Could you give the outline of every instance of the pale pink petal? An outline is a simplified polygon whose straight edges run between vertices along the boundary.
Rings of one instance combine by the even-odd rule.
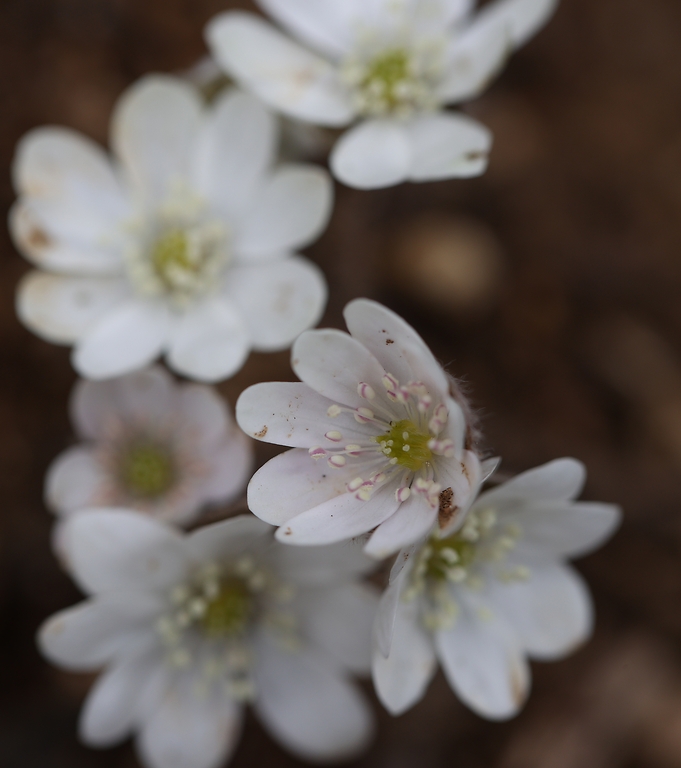
[[[372,535],[365,549],[367,554],[377,559],[384,559],[396,553],[403,548],[424,538],[432,529],[437,519],[437,510],[431,507],[425,497],[413,492],[407,501],[403,502],[392,516],[380,525]]]
[[[292,518],[278,529],[276,536],[278,540],[288,544],[308,546],[334,543],[358,536],[371,530],[382,523],[395,512],[400,503],[395,498],[396,482],[389,482],[374,493],[368,501],[357,499],[353,493],[346,493],[329,500]]]
[[[201,484],[201,490],[204,498],[212,502],[226,502],[246,492],[247,481],[251,478],[254,458],[254,447],[252,441],[237,429],[233,429],[222,444],[214,449],[211,456],[206,459],[209,466],[209,474]]]
[[[108,479],[92,448],[81,446],[76,446],[59,455],[49,467],[45,482],[45,503],[56,513],[65,514],[102,503]]]

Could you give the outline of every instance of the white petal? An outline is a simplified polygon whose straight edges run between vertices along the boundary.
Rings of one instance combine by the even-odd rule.
[[[400,505],[397,511],[377,528],[365,548],[367,554],[377,559],[383,559],[397,552],[404,547],[425,537],[433,527],[437,518],[437,509],[433,509],[422,495],[412,493],[409,499]]]
[[[378,564],[363,553],[361,539],[318,547],[303,548],[278,545],[270,552],[270,557],[284,580],[289,580],[298,585],[305,585],[318,587],[324,585],[337,585],[339,581],[364,575],[376,570]]]
[[[418,599],[407,601],[400,599],[398,603],[389,657],[385,658],[378,647],[374,649],[372,664],[373,680],[377,695],[381,702],[391,714],[398,715],[408,710],[423,697],[437,667],[431,639],[420,624]]]
[[[208,46],[222,67],[247,89],[252,91],[265,102],[293,117],[331,127],[344,126],[353,119],[353,112],[349,99],[340,81],[336,68],[326,61],[291,41],[266,22],[253,14],[234,11],[221,14],[213,18],[206,28]]]
[[[360,342],[343,332],[334,330],[305,331],[295,342],[292,349],[292,367],[297,376],[317,392],[335,403],[346,405],[354,408],[370,406],[369,402],[361,397],[358,392],[358,386],[360,382],[368,383],[378,395],[386,391],[382,382],[385,372],[380,364]]]
[[[367,585],[347,584],[336,587],[304,591],[301,595],[301,600],[304,604],[304,619],[305,635],[313,643],[327,652],[345,668],[357,674],[365,674],[371,670],[371,643],[372,627],[378,604],[376,590]]]
[[[448,390],[448,382],[443,370],[424,341],[409,324],[396,314],[379,303],[365,299],[355,299],[345,306],[344,317],[351,335],[369,350],[387,372],[396,377],[401,383],[418,382],[424,383],[433,397],[443,397]]]
[[[451,489],[453,493],[452,501],[453,513],[447,521],[441,514],[440,519],[441,535],[446,537],[458,529],[476,496],[480,488],[482,475],[480,461],[476,454],[470,451],[464,451],[459,459],[445,459],[438,463],[438,472],[437,479],[444,489]]]
[[[244,552],[262,549],[272,543],[274,529],[251,515],[240,515],[221,522],[202,527],[189,535],[187,543],[194,559],[199,563],[213,560],[224,561],[234,557]]]
[[[55,512],[63,514],[94,506],[102,502],[107,480],[106,474],[91,448],[76,446],[60,454],[49,467],[45,482],[45,494],[46,504]]]
[[[311,262],[296,256],[268,263],[238,266],[230,270],[224,294],[239,311],[248,329],[251,341],[256,351],[270,352],[288,348],[298,335],[316,324],[322,315],[327,300],[327,288],[323,273]]]
[[[278,142],[278,125],[274,116],[255,97],[233,90],[229,90],[218,97],[203,125],[199,136],[193,168],[193,177],[196,191],[209,201],[215,210],[232,222],[239,221],[250,208],[255,197],[263,182],[267,171],[274,161]]]
[[[388,585],[380,599],[375,619],[373,631],[375,643],[379,652],[387,659],[390,653],[397,616],[403,591],[404,581],[409,571],[402,568],[394,580]]]
[[[147,654],[136,654],[117,662],[99,676],[88,695],[80,715],[79,732],[82,741],[92,747],[104,748],[113,746],[130,735],[136,725],[137,703],[141,688],[148,677],[154,657]]]
[[[334,0],[258,0],[258,4],[296,37],[300,38],[322,53],[334,58],[339,58],[348,53],[354,42],[353,23],[361,12],[361,5],[354,0],[345,0],[341,3]]]
[[[450,41],[446,55],[446,76],[438,88],[438,94],[444,103],[460,102],[476,97],[486,89],[492,80],[503,67],[513,46],[511,29],[502,20],[495,24],[473,24]]]
[[[316,240],[327,226],[333,207],[333,186],[328,173],[323,169],[311,165],[291,164],[277,169],[260,189],[254,206],[240,225],[234,247],[241,261],[248,261],[303,248]]]
[[[37,639],[41,651],[49,660],[62,667],[79,671],[94,671],[117,657],[141,648],[147,643],[156,641],[153,626],[156,617],[162,609],[162,605],[152,594],[135,592],[120,593],[86,601],[52,616],[40,628]]]
[[[28,328],[42,338],[57,344],[70,344],[82,338],[92,326],[128,299],[130,293],[126,281],[116,278],[107,278],[64,276],[35,271],[29,273],[21,280],[17,292],[16,307],[19,318]]]
[[[205,498],[212,502],[226,502],[245,492],[247,483],[251,477],[253,469],[254,449],[253,443],[235,427],[223,444],[213,450],[210,457],[206,459],[209,469],[209,474],[201,484],[201,490]]]
[[[137,742],[142,763],[152,768],[217,768],[226,762],[237,744],[241,731],[241,708],[221,692],[208,694],[197,690],[199,681],[192,676],[185,676],[169,689],[157,708],[143,727]]]
[[[19,143],[12,169],[13,180],[16,191],[33,203],[49,204],[52,214],[46,224],[55,226],[62,235],[68,232],[75,238],[76,242],[106,234],[129,213],[128,202],[110,161],[103,149],[85,136],[66,128],[42,127],[29,132]]]
[[[166,426],[168,418],[174,412],[176,392],[171,376],[162,367],[154,366],[119,378],[103,381],[79,380],[74,387],[70,403],[71,418],[80,436],[92,440],[105,440],[109,438],[112,423],[123,422],[152,429]]]
[[[350,466],[342,469],[330,468],[323,460],[315,461],[305,449],[293,449],[273,458],[257,471],[248,485],[248,506],[254,514],[271,524],[280,526],[306,510],[316,508],[325,502],[347,494],[347,483],[356,477],[356,470]]]
[[[100,319],[89,332],[85,333],[74,350],[72,358],[73,365],[82,376],[94,379],[104,379],[128,373],[152,362],[162,351],[167,344],[172,322],[169,311],[163,304],[132,299],[119,306]]]
[[[270,638],[261,638],[257,652],[256,677],[259,694],[255,704],[256,711],[266,727],[284,747],[305,760],[322,761],[349,759],[367,746],[373,731],[373,718],[370,710],[358,690],[325,659],[319,657],[309,650],[290,651]]]
[[[396,482],[392,482],[376,491],[368,501],[357,499],[353,493],[347,493],[329,500],[292,518],[277,530],[277,539],[288,544],[306,546],[328,544],[347,540],[365,533],[379,525],[392,515],[399,505],[395,498]]]
[[[347,131],[336,143],[330,157],[330,166],[335,177],[348,186],[360,189],[373,189],[392,186],[408,179],[413,162],[412,143],[407,128],[400,121],[385,119],[375,119],[365,121]]]
[[[453,627],[438,632],[435,637],[437,653],[449,683],[463,702],[479,715],[492,720],[502,720],[514,716],[525,702],[530,687],[530,673],[518,636],[498,611],[492,612],[480,600],[470,594],[463,595],[462,590],[456,593],[459,611]]]
[[[197,380],[208,382],[216,382],[233,375],[241,368],[247,357],[250,349],[250,339],[242,317],[236,309],[221,296],[206,300],[196,306],[184,316],[175,331],[168,357],[169,365],[177,372]]]
[[[557,564],[547,566],[533,567],[527,581],[504,584],[496,580],[490,580],[488,593],[490,600],[515,630],[525,650],[531,657],[543,660],[552,660],[563,657],[573,651],[590,636],[593,626],[593,611],[590,595],[584,582],[574,570],[566,566]]]
[[[576,498],[581,492],[586,479],[586,471],[584,465],[575,459],[565,458],[552,461],[546,464],[520,474],[509,481],[483,494],[480,498],[480,503],[495,503],[502,500],[568,500]]]
[[[492,142],[492,136],[489,130],[475,120],[460,114],[437,113],[418,117],[409,124],[408,128],[412,149],[410,180],[418,182],[457,177],[466,178],[480,175],[485,171]]]
[[[191,159],[201,120],[202,106],[198,92],[183,80],[165,75],[147,75],[128,88],[117,103],[112,119],[111,144],[121,161],[130,182],[144,201],[161,201],[170,191],[170,184],[189,177]]]
[[[614,505],[589,502],[568,503],[564,502],[546,502],[535,501],[524,504],[520,503],[514,508],[507,502],[498,508],[502,510],[504,520],[518,525],[522,533],[518,546],[518,555],[532,558],[563,557],[580,557],[590,553],[602,545],[615,531],[621,521],[621,510]]]
[[[145,515],[122,509],[103,509],[94,511],[84,511],[70,517],[66,523],[67,556],[73,577],[86,592],[97,593],[105,591],[129,589],[133,590],[166,588],[183,579],[186,572],[187,556],[186,549],[182,536],[172,528],[154,520]]]
[[[19,200],[12,208],[9,215],[9,225],[10,233],[17,248],[37,266],[49,271],[67,274],[78,274],[84,276],[117,275],[122,271],[121,242],[78,241],[73,235],[70,239],[63,239],[54,225],[50,226],[50,219],[45,205],[39,206],[34,202]]]
[[[473,25],[497,25],[501,23],[509,27],[512,45],[518,47],[524,44],[546,24],[555,11],[558,5],[558,0],[495,0],[484,7],[474,20]]]
[[[325,437],[326,432],[332,429],[341,433],[343,440],[350,443],[366,440],[371,433],[356,421],[350,413],[344,412],[332,420],[326,413],[332,402],[302,382],[265,382],[251,386],[240,395],[236,408],[237,421],[242,430],[251,437],[265,442],[292,447],[309,448],[325,444],[332,445]]]

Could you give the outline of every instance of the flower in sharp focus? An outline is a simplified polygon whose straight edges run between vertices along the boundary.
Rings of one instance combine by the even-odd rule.
[[[453,690],[464,703],[483,717],[496,720],[511,717],[520,710],[529,692],[530,672],[527,657],[548,661],[568,654],[589,637],[592,627],[592,604],[586,585],[565,560],[587,554],[602,544],[619,525],[619,508],[606,504],[573,501],[580,493],[586,475],[583,466],[573,459],[561,459],[527,472],[479,496],[460,527],[446,529],[398,555],[389,586],[383,596],[376,621],[373,678],[379,698],[392,714],[401,714],[422,698],[439,661]]]
[[[349,677],[369,670],[371,626],[376,606],[375,594],[356,580],[367,570],[367,559],[348,544],[300,552],[276,543],[270,527],[249,515],[214,524],[187,535],[140,514],[124,510],[98,510],[75,515],[67,524],[68,560],[75,579],[89,597],[84,602],[49,619],[38,634],[42,652],[56,664],[75,671],[103,670],[90,692],[80,717],[80,737],[91,746],[108,747],[134,734],[140,759],[150,768],[215,768],[223,764],[238,742],[244,705],[250,702],[261,721],[277,741],[304,759],[321,762],[351,757],[368,744],[373,724],[370,710]]]
[[[229,501],[244,490],[251,471],[253,456],[252,443],[234,423],[226,405],[214,389],[202,384],[176,384],[162,368],[152,368],[103,382],[79,381],[74,390],[71,402],[72,422],[82,443],[56,457],[48,472],[45,493],[48,506],[61,517],[91,507],[105,506],[133,508],[170,523],[187,524],[196,519],[205,504]],[[57,526],[56,541],[61,538]]]
[[[222,94],[211,107],[204,107],[196,90],[184,81],[168,76],[148,76],[130,87],[120,99],[112,119],[112,158],[87,138],[69,129],[46,127],[32,131],[20,141],[12,172],[19,197],[9,221],[16,246],[43,271],[30,272],[20,285],[17,301],[18,315],[30,329],[51,342],[75,345],[73,363],[80,374],[92,379],[111,378],[142,367],[164,352],[172,369],[196,380],[216,381],[236,373],[251,350],[272,351],[287,348],[299,333],[317,323],[326,301],[326,285],[318,268],[292,251],[313,241],[325,227],[332,207],[332,185],[324,169],[302,165],[272,166],[277,143],[277,120],[253,97],[233,91]]]
[[[376,188],[404,182],[475,176],[484,172],[492,140],[489,131],[471,118],[442,110],[447,105],[476,97],[503,66],[510,51],[526,42],[551,16],[559,0],[495,0],[473,15],[474,0],[258,0],[259,4],[303,44],[292,41],[256,15],[236,11],[223,13],[211,21],[205,34],[214,56],[230,75],[269,104],[289,116],[328,127],[342,128],[359,122],[340,138],[329,160],[336,178],[357,188]]]
[[[356,537],[375,529],[365,551],[376,558],[386,557],[427,534],[437,522],[444,526],[461,516],[476,490],[484,470],[471,444],[471,429],[461,404],[452,396],[450,380],[417,333],[393,312],[374,302],[362,299],[349,303],[344,312],[350,335],[336,330],[307,331],[293,344],[292,365],[302,383],[261,383],[247,389],[237,401],[237,422],[247,434],[258,439],[295,448],[272,459],[255,474],[248,487],[249,508],[262,519],[280,527],[276,537],[290,544],[313,545],[330,543]]]

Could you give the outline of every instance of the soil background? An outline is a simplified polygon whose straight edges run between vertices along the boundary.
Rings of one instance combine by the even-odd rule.
[[[593,641],[562,662],[533,665],[533,694],[522,715],[505,724],[487,723],[464,709],[439,675],[424,701],[399,719],[379,711],[379,737],[369,753],[352,765],[378,768],[681,768],[681,153],[681,3],[676,0],[564,0],[550,25],[514,57],[495,85],[465,110],[491,126],[496,138],[489,171],[483,178],[360,192],[337,186],[337,205],[327,233],[306,253],[326,271],[332,294],[322,326],[342,327],[341,309],[348,300],[361,294],[384,302],[414,324],[453,374],[462,377],[481,419],[486,449],[505,458],[501,470],[511,474],[567,454],[585,461],[590,473],[584,498],[620,503],[624,510],[623,528],[604,549],[576,564],[593,590],[598,617]],[[14,317],[14,288],[27,267],[2,230],[0,242],[0,767],[10,768],[135,768],[137,762],[130,744],[100,753],[77,744],[76,717],[90,679],[52,669],[37,653],[33,636],[42,619],[79,598],[50,553],[51,518],[42,501],[42,479],[51,459],[73,441],[65,404],[75,379],[67,349],[49,345],[22,328]],[[7,210],[14,199],[8,170],[17,139],[39,124],[65,124],[106,143],[109,113],[120,91],[146,71],[181,71],[205,54],[201,28],[216,11],[250,4],[210,0],[0,0],[0,205]],[[231,766],[296,766],[300,763],[282,752],[251,717]],[[253,355],[239,375],[219,387],[232,404],[245,386],[261,380],[292,380],[288,354]],[[260,463],[274,454],[271,447],[259,446]]]

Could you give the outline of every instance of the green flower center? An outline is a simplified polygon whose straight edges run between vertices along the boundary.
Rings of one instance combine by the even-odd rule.
[[[433,538],[429,543],[431,551],[426,563],[425,577],[430,580],[437,581],[444,581],[451,577],[450,575],[453,568],[459,569],[466,569],[473,562],[476,552],[476,545],[458,534],[442,539]]]
[[[392,424],[390,431],[384,435],[374,438],[380,445],[383,453],[390,459],[392,463],[401,465],[412,471],[418,471],[427,463],[432,460],[433,454],[428,444],[433,437],[427,432],[423,432],[410,420],[405,419]]]
[[[121,462],[121,475],[124,486],[135,496],[146,498],[152,498],[160,496],[172,486],[175,478],[174,462],[169,451],[153,444],[147,443],[141,443],[131,447],[125,452]]]
[[[245,630],[251,617],[253,609],[253,602],[251,593],[247,586],[240,578],[230,578],[221,583],[217,595],[208,602],[201,621],[204,630],[207,635],[214,638],[240,634]]]
[[[198,272],[198,266],[190,256],[190,247],[189,240],[185,231],[179,228],[174,228],[168,230],[155,241],[151,253],[151,260],[157,276],[169,287],[173,287],[178,281],[178,277],[187,272],[194,273]]]
[[[400,85],[408,81],[411,75],[410,66],[410,57],[406,51],[398,49],[386,51],[370,62],[366,69],[361,86],[383,99],[388,106],[395,107],[401,103],[403,97],[400,91]]]

